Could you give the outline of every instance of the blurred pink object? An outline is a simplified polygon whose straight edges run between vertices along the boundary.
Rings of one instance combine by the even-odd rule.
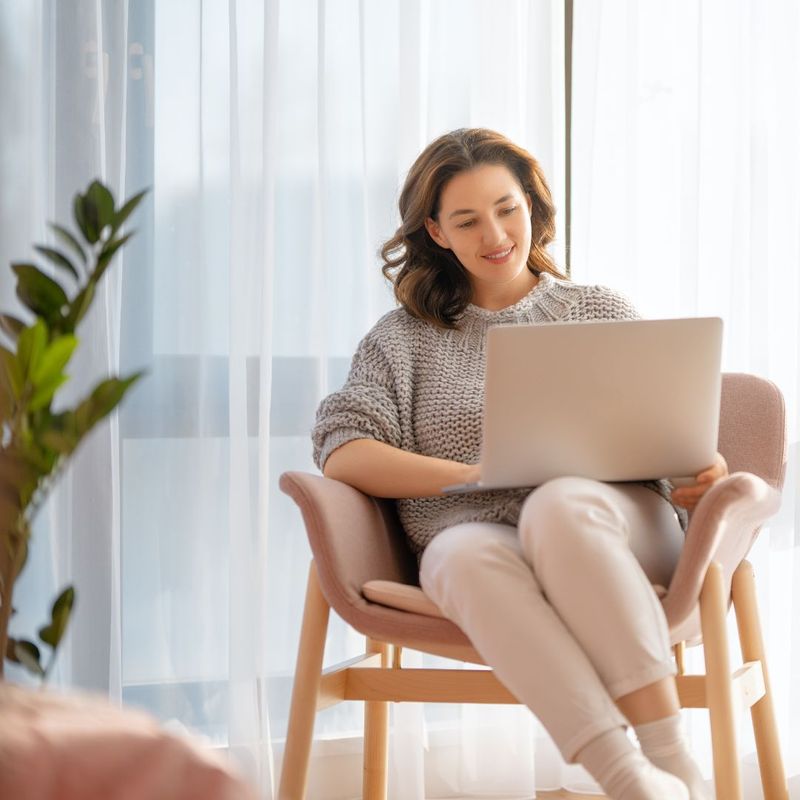
[[[120,709],[99,698],[86,695],[65,695],[25,689],[0,682],[0,799],[8,800],[190,800],[255,800],[255,793],[224,760],[200,744],[169,734],[152,718],[141,712]]]

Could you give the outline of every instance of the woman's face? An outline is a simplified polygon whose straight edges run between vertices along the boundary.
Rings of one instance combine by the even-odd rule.
[[[437,244],[452,251],[466,270],[473,288],[473,302],[483,305],[482,299],[493,303],[493,299],[518,294],[523,297],[536,281],[526,267],[531,245],[531,201],[509,169],[502,165],[486,164],[458,174],[446,184],[441,194],[438,220],[426,219],[426,229]]]

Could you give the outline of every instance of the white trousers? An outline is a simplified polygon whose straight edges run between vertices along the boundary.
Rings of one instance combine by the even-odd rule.
[[[581,478],[560,478],[535,489],[524,502],[517,528],[493,523],[464,523],[439,532],[423,553],[419,577],[424,592],[469,636],[478,652],[511,692],[533,712],[549,732],[566,761],[571,763],[582,747],[607,730],[628,724],[613,700],[675,673],[665,616],[652,584],[667,586],[683,545],[683,533],[671,504],[649,488],[628,484],[608,484]]]

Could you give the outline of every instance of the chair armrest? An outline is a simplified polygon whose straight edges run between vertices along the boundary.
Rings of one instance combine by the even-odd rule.
[[[780,503],[780,492],[755,475],[738,471],[714,485],[702,498],[691,517],[683,550],[666,595],[662,601],[670,631],[687,626],[690,616],[697,606],[708,566],[714,560],[722,566],[726,592],[729,597],[733,572],[748,552],[762,524],[778,511]],[[699,634],[699,630],[687,631],[685,638],[692,638]]]
[[[343,618],[348,619],[347,608],[363,606],[362,586],[367,582],[376,579],[416,585],[418,578],[417,563],[406,543],[405,536],[396,518],[393,506],[389,501],[377,500],[342,482],[316,475],[297,471],[284,473],[280,479],[280,489],[292,498],[301,510],[323,593],[327,601]]]

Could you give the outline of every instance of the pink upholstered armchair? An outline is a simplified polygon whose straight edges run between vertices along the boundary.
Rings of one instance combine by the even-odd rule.
[[[279,795],[282,800],[305,798],[308,761],[316,711],[344,700],[365,700],[364,799],[385,799],[387,788],[388,701],[514,703],[518,701],[488,670],[406,669],[401,664],[403,646],[476,664],[483,662],[463,632],[445,617],[418,587],[416,566],[390,502],[373,499],[342,483],[314,475],[292,472],[282,475],[280,487],[293,498],[301,510],[313,552]],[[706,492],[691,518],[684,550],[670,585],[662,598],[678,666],[678,687],[682,706],[709,708],[717,800],[742,800],[733,711],[738,701],[751,708],[765,800],[789,800],[776,728],[771,690],[756,605],[753,570],[745,558],[763,522],[777,511],[785,469],[785,426],[783,396],[773,383],[748,375],[727,373],[723,379],[719,446],[732,474]],[[322,672],[323,651],[330,607],[367,638],[365,655]],[[739,629],[743,663],[733,672],[729,662],[725,618],[732,599]],[[685,675],[682,656],[687,643],[704,646],[706,672],[702,675]]]

